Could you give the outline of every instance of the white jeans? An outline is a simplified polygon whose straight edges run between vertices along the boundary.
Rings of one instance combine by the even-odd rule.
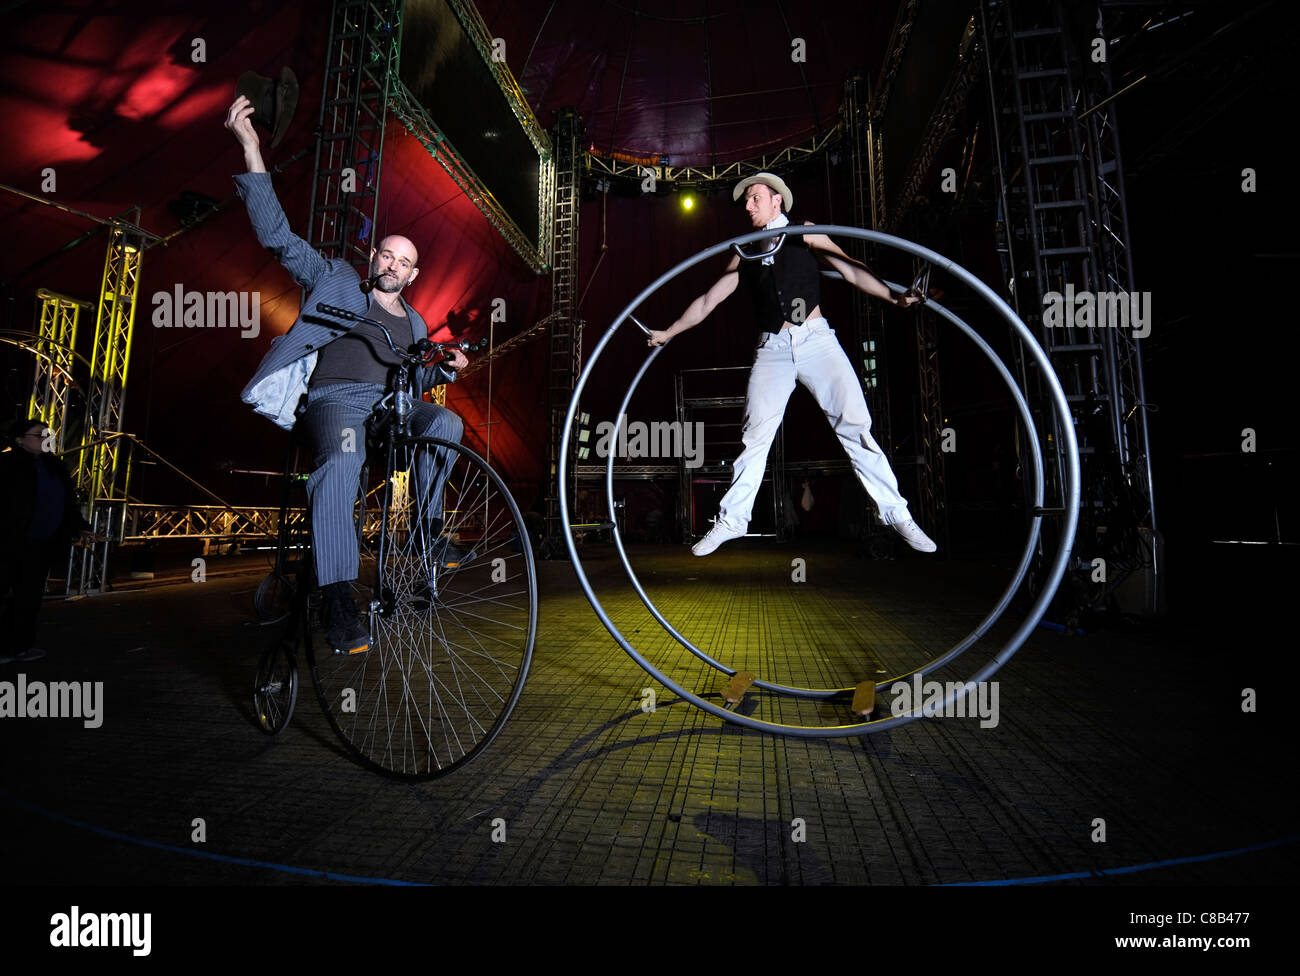
[[[908,520],[908,502],[899,494],[897,480],[885,456],[870,434],[871,420],[858,377],[824,316],[775,334],[769,333],[759,342],[749,380],[742,438],[744,449],[734,465],[733,483],[721,503],[718,524],[742,533],[748,526],[772,442],[782,421],[788,400],[798,380],[810,391],[828,419],[847,454],[857,476],[878,510],[880,521],[887,524]]]

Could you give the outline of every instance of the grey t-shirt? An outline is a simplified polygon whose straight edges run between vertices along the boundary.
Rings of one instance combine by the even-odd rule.
[[[346,382],[363,382],[386,385],[389,367],[401,361],[389,348],[381,331],[371,323],[357,322],[347,334],[329,343],[321,349],[310,382],[311,388]],[[367,316],[384,324],[398,350],[404,350],[410,346],[412,337],[410,319],[393,315],[377,302],[372,302]]]

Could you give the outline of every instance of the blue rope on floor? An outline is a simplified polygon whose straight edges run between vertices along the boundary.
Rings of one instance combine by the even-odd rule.
[[[1166,860],[1124,867],[1013,879],[987,881],[938,883],[932,886],[1001,886],[1046,883],[1058,881],[1100,878],[1129,874],[1152,869],[1190,863],[1209,861],[1291,844],[1300,840],[1300,834],[1286,837],[1249,846],[1208,854]]]
[[[297,867],[270,862],[224,855],[147,840],[81,821],[43,808],[0,791],[0,797],[9,803],[52,820],[116,840],[144,847],[248,867],[264,868],[299,875],[353,883],[395,886],[428,886],[423,883],[380,878],[364,877]]]

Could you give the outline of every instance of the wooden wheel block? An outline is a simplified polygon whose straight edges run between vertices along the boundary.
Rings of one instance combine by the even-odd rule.
[[[851,707],[852,711],[856,714],[865,716],[870,714],[875,709],[875,699],[876,683],[870,680],[861,682],[856,686]]]
[[[756,680],[756,675],[742,670],[732,676],[731,680],[722,693],[724,700],[730,704],[734,704],[742,700],[745,693]]]

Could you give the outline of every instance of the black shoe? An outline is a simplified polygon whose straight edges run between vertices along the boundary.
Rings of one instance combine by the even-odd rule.
[[[476,556],[474,551],[465,549],[457,545],[448,536],[442,536],[435,541],[433,548],[433,557],[441,568],[448,569],[454,569],[473,561]]]
[[[443,535],[444,521],[439,518],[430,519],[428,537],[435,539],[430,552],[431,559],[437,563],[440,568],[455,569],[472,561],[477,556],[474,551],[464,549],[453,542],[449,536]]]
[[[349,582],[339,582],[322,586],[323,600],[322,614],[327,640],[337,653],[356,654],[364,653],[369,650],[369,635],[367,627],[361,621],[356,606],[351,597]]]
[[[426,613],[439,603],[436,574],[415,587],[410,597],[409,608],[418,613]]]

